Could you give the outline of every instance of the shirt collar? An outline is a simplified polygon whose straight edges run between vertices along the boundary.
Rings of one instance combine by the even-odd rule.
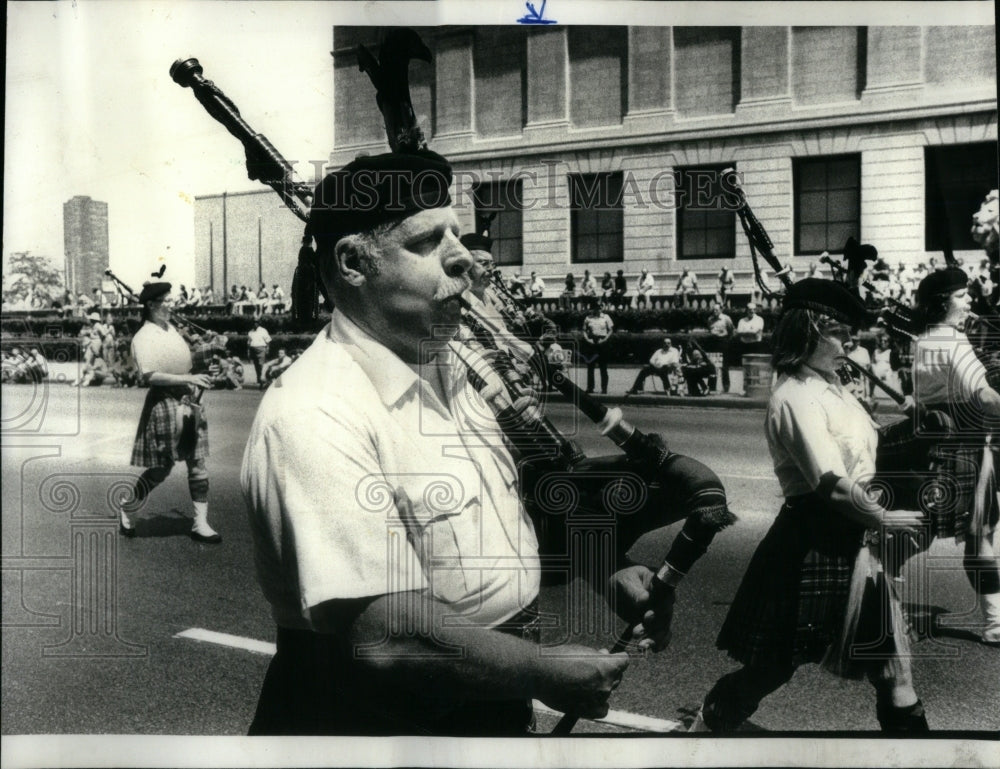
[[[429,384],[418,375],[417,371],[356,324],[339,310],[334,309],[327,333],[328,339],[346,347],[353,360],[357,363],[372,383],[382,402],[389,408],[394,407],[410,393],[422,387],[428,392],[434,392]],[[437,366],[454,375],[444,377],[450,399],[460,384],[456,380],[460,367],[454,365],[453,353],[445,348],[435,359],[426,365],[427,376],[437,376]]]

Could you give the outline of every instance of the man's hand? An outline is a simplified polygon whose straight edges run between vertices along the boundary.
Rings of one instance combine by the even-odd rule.
[[[669,644],[675,594],[674,588],[662,586],[651,604],[651,589],[655,573],[646,566],[636,565],[615,572],[609,580],[609,594],[614,596],[617,613],[632,626],[632,640],[637,641],[640,648],[661,651]]]
[[[545,654],[541,659],[542,676],[539,685],[538,699],[555,710],[574,716],[586,718],[602,718],[608,714],[608,700],[613,690],[618,686],[629,663],[628,655],[624,653],[610,654],[606,651],[597,651],[580,645],[566,645]]]

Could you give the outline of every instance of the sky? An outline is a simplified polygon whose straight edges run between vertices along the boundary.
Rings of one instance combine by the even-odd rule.
[[[62,204],[79,194],[108,203],[110,267],[131,285],[140,284],[163,257],[174,282],[194,282],[193,196],[259,188],[259,183],[247,180],[242,146],[168,75],[173,60],[195,56],[211,79],[236,103],[247,123],[267,136],[287,159],[304,161],[295,168],[309,181],[314,172],[307,160],[326,161],[333,146],[333,100],[332,29],[338,4],[318,2],[128,2],[124,0],[80,0],[75,3],[12,2],[7,4],[7,43],[3,255],[25,250],[48,256],[61,268],[63,260]]]

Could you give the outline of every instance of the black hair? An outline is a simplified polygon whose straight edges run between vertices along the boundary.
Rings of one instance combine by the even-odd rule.
[[[922,334],[930,327],[942,322],[947,317],[951,295],[960,289],[952,289],[947,291],[935,293],[922,299],[918,298],[913,314],[915,330],[917,334]]]

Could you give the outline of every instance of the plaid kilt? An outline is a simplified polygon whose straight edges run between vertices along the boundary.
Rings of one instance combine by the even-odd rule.
[[[864,529],[831,510],[819,497],[811,494],[788,499],[752,558],[717,639],[717,646],[745,665],[758,664],[799,665],[809,662],[819,662],[839,634],[844,622],[854,564],[862,543]]]
[[[206,459],[209,455],[207,426],[202,405],[202,414],[193,451],[184,455],[177,449],[181,436],[181,422],[180,405],[190,401],[188,388],[149,387],[134,441],[131,459],[132,466],[149,467],[171,467],[177,460],[192,460]]]

